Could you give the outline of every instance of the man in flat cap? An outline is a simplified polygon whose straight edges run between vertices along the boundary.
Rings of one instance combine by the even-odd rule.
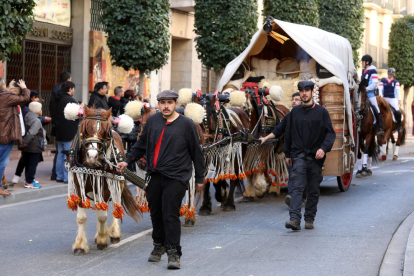
[[[302,197],[306,185],[307,188],[307,198],[304,217],[305,221],[305,229],[314,229],[313,223],[316,215],[320,191],[319,186],[323,179],[322,172],[322,167],[326,157],[326,153],[330,151],[335,141],[336,137],[328,111],[323,107],[316,104],[313,100],[313,90],[314,86],[313,82],[307,81],[302,81],[298,83],[298,88],[302,103],[291,110],[285,133],[283,148],[288,166],[293,166],[290,180],[292,187],[291,201],[289,209],[290,219],[286,222],[285,227],[294,230],[300,230]]]
[[[198,134],[194,123],[188,118],[176,112],[178,93],[170,90],[166,90],[157,95],[158,103],[160,112],[149,117],[139,138],[132,148],[125,161],[118,164],[120,172],[131,163],[137,161],[146,153],[147,163],[146,170],[150,180],[145,192],[149,206],[153,228],[152,239],[153,237],[154,248],[148,259],[149,262],[159,262],[163,253],[168,252],[168,269],[180,269],[180,258],[182,254],[180,245],[181,227],[179,210],[191,177],[194,163],[196,190],[202,190],[204,183],[204,157],[200,145]]]

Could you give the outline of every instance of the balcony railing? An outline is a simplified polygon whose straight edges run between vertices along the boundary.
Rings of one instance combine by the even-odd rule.
[[[373,60],[372,65],[377,66],[377,59],[376,61],[377,55],[377,46],[372,45],[368,44],[366,50],[366,54],[368,54],[372,56]]]
[[[386,9],[392,12],[394,11],[394,0],[382,0],[382,8]],[[395,0],[398,1],[400,0]]]
[[[380,48],[379,51],[379,56],[378,69],[387,69],[388,67],[388,49]]]
[[[372,3],[377,5],[381,7],[382,1],[380,0],[364,0],[364,3]]]

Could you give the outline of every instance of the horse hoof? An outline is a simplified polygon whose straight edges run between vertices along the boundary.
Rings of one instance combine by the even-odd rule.
[[[199,213],[200,216],[209,216],[211,213],[211,209],[205,208],[200,208]]]
[[[236,209],[234,205],[224,205],[223,207],[223,211],[235,211],[235,209]]]
[[[362,174],[361,173],[357,173],[356,176],[356,178],[362,178]]]
[[[388,158],[387,157],[386,155],[381,155],[383,156],[380,156],[379,160],[384,161]]]
[[[185,220],[184,228],[185,227],[194,227],[195,223],[194,221],[190,220]]]
[[[108,245],[106,244],[98,244],[97,247],[98,250],[102,250],[106,249]]]
[[[393,161],[394,161],[398,160],[398,156],[394,155],[393,157]]]
[[[95,244],[97,244],[97,239],[95,239]]]
[[[244,196],[242,200],[242,202],[254,202],[254,197],[250,196],[248,196],[250,197]]]
[[[365,177],[369,175],[365,172],[362,172],[361,176],[362,174],[362,177]]]
[[[120,238],[115,238],[111,237],[110,240],[112,244],[116,244],[120,242]]]
[[[264,197],[266,193],[264,193],[260,195],[256,194],[256,197],[260,199]]]
[[[77,248],[79,249],[75,249],[73,253],[74,255],[79,256],[84,255],[86,254],[84,249]]]

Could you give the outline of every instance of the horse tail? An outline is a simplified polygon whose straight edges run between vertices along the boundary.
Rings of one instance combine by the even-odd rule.
[[[406,130],[407,129],[403,128],[400,141],[400,146],[404,145],[405,144],[406,134]]]
[[[372,164],[378,164],[380,152],[380,148],[377,142],[375,142],[374,147],[374,151],[372,157]]]
[[[141,221],[142,214],[140,210],[137,207],[137,205],[134,198],[131,193],[131,192],[126,184],[125,183],[123,190],[122,189],[121,199],[122,205],[127,215],[131,217],[137,222]]]

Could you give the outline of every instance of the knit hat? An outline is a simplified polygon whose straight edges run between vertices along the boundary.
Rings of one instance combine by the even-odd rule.
[[[29,105],[29,110],[34,113],[36,114],[39,113],[39,112],[42,108],[42,104],[38,102],[31,102]]]

